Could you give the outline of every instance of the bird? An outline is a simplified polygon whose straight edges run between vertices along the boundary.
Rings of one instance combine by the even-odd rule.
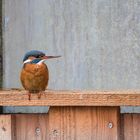
[[[49,59],[61,57],[62,56],[47,56],[44,52],[37,50],[31,50],[26,53],[23,58],[23,65],[20,76],[21,83],[24,88],[24,89],[28,91],[28,99],[31,100],[31,93],[37,93],[38,95],[38,99],[42,98],[41,97],[41,92],[45,91],[46,87],[47,89],[49,78],[49,71],[47,66],[44,62]]]

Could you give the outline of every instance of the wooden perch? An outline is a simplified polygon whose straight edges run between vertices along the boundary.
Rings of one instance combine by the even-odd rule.
[[[31,95],[31,99],[29,102],[28,98],[27,91],[21,90],[1,90],[0,93],[0,106],[123,106],[127,105],[132,106],[140,106],[140,91],[70,91],[50,90],[46,90],[42,96],[41,95],[41,99],[38,99],[37,94],[33,94]]]

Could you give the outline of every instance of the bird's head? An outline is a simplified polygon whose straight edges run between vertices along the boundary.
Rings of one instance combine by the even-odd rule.
[[[26,64],[27,63],[38,64],[42,63],[46,60],[48,59],[62,57],[60,56],[50,56],[44,55],[46,54],[42,52],[37,50],[32,50],[28,52],[27,52],[24,57],[23,59],[23,63]]]

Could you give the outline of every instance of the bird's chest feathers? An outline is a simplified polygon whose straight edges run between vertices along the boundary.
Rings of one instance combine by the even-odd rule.
[[[24,70],[35,75],[39,75],[44,73],[45,71],[45,73],[48,72],[47,66],[44,64],[27,64],[24,66]]]

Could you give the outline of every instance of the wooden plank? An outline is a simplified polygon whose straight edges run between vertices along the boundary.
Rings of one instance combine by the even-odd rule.
[[[0,93],[0,106],[122,106],[126,105],[135,106],[139,106],[140,104],[140,91],[61,91],[57,90],[55,91],[53,90],[49,90],[45,91],[40,100],[35,93],[31,95],[31,100],[28,100],[28,98],[27,91],[13,90],[9,90],[5,91],[1,90]]]
[[[13,133],[15,133],[14,137],[12,138],[15,140],[32,140],[30,139],[35,140],[46,140],[48,136],[48,126],[49,128],[48,121],[48,115],[46,114],[31,115],[21,114],[18,115],[12,115],[14,116],[14,120],[11,120],[15,122],[14,123],[13,125],[15,126]]]
[[[140,138],[140,114],[125,114],[121,117],[123,117],[122,121],[123,120],[122,124],[123,126],[122,131],[124,134],[123,139],[126,140],[139,140]]]
[[[97,117],[98,126],[97,133],[98,135],[96,139],[107,140],[120,140],[120,111],[118,107],[97,107],[97,112],[96,119]],[[92,115],[95,116],[95,114]]]
[[[102,140],[119,140],[120,138],[120,128],[119,130],[120,123],[119,108],[117,107],[51,107],[49,113],[49,139],[54,140]]]
[[[12,115],[12,127],[11,124],[11,115],[1,115],[0,118],[0,139],[5,140],[31,140],[29,139],[36,140],[44,140],[48,139],[53,140],[75,140],[73,139],[80,140],[92,140],[96,139],[101,140],[119,140],[120,134],[120,129],[119,131],[120,124],[119,117],[120,119],[119,112],[119,107],[51,107],[49,113],[50,114],[40,114],[36,115],[30,114],[18,114]],[[112,122],[112,127],[111,125]]]
[[[11,115],[0,115],[0,140],[12,140],[11,131],[12,133],[11,128]]]
[[[52,140],[62,140],[60,139],[64,137],[64,132],[66,128],[65,129],[63,123],[64,119],[64,116],[63,118],[64,112],[62,115],[62,111],[63,111],[60,107],[56,107],[50,110],[49,111],[49,139]]]

